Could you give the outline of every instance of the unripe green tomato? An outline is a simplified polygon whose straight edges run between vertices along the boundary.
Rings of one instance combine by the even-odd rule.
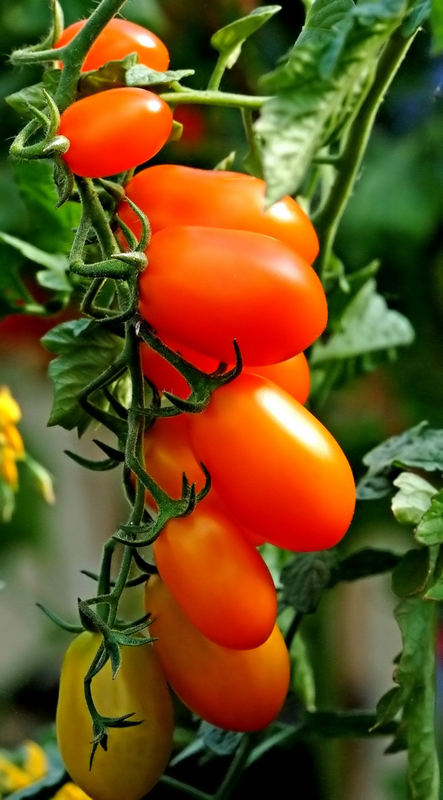
[[[111,666],[109,660],[92,681],[92,696],[99,713],[104,716],[115,717],[133,713],[133,720],[140,720],[141,724],[125,728],[108,728],[107,752],[99,746],[95,753],[91,770],[89,764],[93,736],[91,720],[84,695],[84,678],[99,647],[101,638],[98,634],[84,632],[75,638],[66,652],[62,669],[56,719],[58,745],[67,770],[76,784],[95,800],[139,800],[155,785],[167,764],[172,746],[173,724],[172,704],[163,674],[152,645],[121,648],[122,662],[116,677],[112,679]]]

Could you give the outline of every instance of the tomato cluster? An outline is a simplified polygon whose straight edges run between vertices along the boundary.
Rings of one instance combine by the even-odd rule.
[[[151,158],[162,148],[171,133],[173,117],[169,107],[162,99],[152,92],[137,88],[113,88],[90,95],[74,102],[62,112],[58,132],[69,140],[69,148],[62,158],[74,173],[83,177],[105,177],[134,168]],[[105,27],[90,48],[82,65],[82,72],[98,69],[110,60],[121,59],[132,53],[136,53],[140,63],[160,72],[166,70],[169,64],[169,54],[163,42],[147,29],[122,19],[112,19]],[[67,45],[84,26],[87,20],[81,20],[65,29],[55,46],[58,50]]]
[[[183,702],[203,719],[233,731],[254,731],[268,725],[281,710],[289,685],[289,657],[277,623],[277,599],[273,579],[256,545],[266,542],[294,551],[317,550],[335,545],[346,532],[352,517],[356,492],[350,466],[335,439],[304,406],[309,392],[309,369],[303,352],[326,328],[327,300],[312,264],[319,250],[314,228],[299,205],[289,196],[265,209],[265,182],[247,175],[165,164],[141,170],[125,187],[126,195],[149,219],[152,236],[146,251],[149,266],[141,273],[139,312],[165,343],[202,371],[212,373],[221,361],[228,365],[235,360],[234,339],[239,346],[244,366],[242,374],[216,390],[204,412],[158,419],[145,437],[145,457],[148,473],[172,498],[181,496],[183,475],[200,490],[206,484],[203,463],[211,475],[211,490],[189,515],[168,521],[153,546],[159,576],[149,579],[144,598],[156,644],[123,649],[123,662],[115,682],[110,679],[109,664],[95,676],[91,687],[101,715],[135,712],[145,723],[127,730],[112,729],[108,739],[111,758],[98,749],[89,772],[90,719],[83,692],[83,680],[101,640],[88,632],[77,638],[67,653],[62,675],[57,723],[60,749],[71,776],[97,800],[123,796],[136,800],[155,783],[169,756],[172,728],[170,703],[162,673]],[[62,113],[59,131],[71,143],[63,159],[78,176],[102,177],[138,166],[163,147],[172,126],[172,112],[158,96],[141,89],[120,88],[100,92],[73,103]],[[83,71],[99,68],[104,62],[136,51],[144,64],[164,71],[170,61],[164,44],[124,20],[112,20],[97,39],[83,63]],[[141,364],[147,380],[159,390],[187,399],[191,389],[182,374],[147,345],[141,345]],[[118,217],[139,238],[142,224],[126,199],[118,207]],[[85,24],[84,20],[66,30],[56,46],[63,48]],[[128,771],[138,777],[130,791],[119,781]],[[64,732],[74,725],[78,733],[75,742]],[[155,500],[147,493],[146,502],[155,511]],[[146,770],[138,770],[142,751]],[[125,245],[121,229],[115,235]]]

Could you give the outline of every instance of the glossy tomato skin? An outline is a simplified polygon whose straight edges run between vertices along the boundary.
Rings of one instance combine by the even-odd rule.
[[[302,404],[306,403],[310,388],[310,374],[308,362],[304,353],[300,353],[287,360],[269,365],[248,368],[245,372],[252,372],[267,378],[282,388]],[[190,393],[190,388],[186,380],[181,373],[172,366],[168,361],[146,344],[142,343],[140,348],[142,368],[146,377],[160,391],[167,391],[186,400]],[[170,347],[199,369],[209,374],[217,368],[219,364],[216,360],[188,348],[167,342]]]
[[[154,544],[155,561],[161,577],[188,618],[199,631],[212,641],[227,648],[244,649],[254,648],[262,644],[270,636],[276,620],[277,610],[277,598],[272,577],[263,559],[255,548],[246,538],[239,525],[229,519],[212,497],[208,497],[199,503],[190,515],[172,520],[167,524]]]
[[[295,551],[315,551],[334,546],[345,534],[352,519],[355,502],[355,484],[348,461],[335,439],[311,413],[277,386],[259,376],[243,374],[233,382],[216,390],[207,408],[202,414],[187,415],[191,438],[196,457],[204,462],[210,473],[214,489],[238,521],[277,546]]]
[[[150,631],[157,639],[155,646],[168,682],[184,703],[195,713],[212,724],[230,730],[246,732],[263,729],[277,716],[285,700],[289,683],[289,659],[283,637],[276,625],[265,643],[254,649],[238,650],[221,647],[204,637],[192,624],[178,605],[161,579],[156,576],[149,579],[145,597],[146,612],[151,612],[153,620]]]
[[[258,232],[280,239],[311,264],[317,256],[319,247],[316,233],[309,219],[295,200],[287,196],[265,210],[265,181],[245,174],[229,171],[206,170],[179,165],[164,164],[147,168],[136,175],[126,186],[127,196],[147,214],[153,232],[175,225],[218,227]],[[123,202],[119,208],[119,215],[139,236],[141,231],[139,222],[127,203]]]
[[[83,680],[99,647],[100,635],[84,632],[75,638],[66,652],[62,668],[56,720],[58,745],[67,770],[76,784],[95,800],[138,800],[155,785],[168,762],[172,746],[173,722],[172,705],[167,686],[153,646],[149,644],[138,647],[122,647],[122,666],[113,680],[109,661],[92,681],[93,699],[100,713],[109,717],[134,712],[134,719],[144,720],[140,725],[122,729],[114,728],[109,729],[107,753],[98,746],[90,771],[89,764],[92,735],[92,726],[84,695]]]
[[[61,115],[58,133],[68,138],[70,142],[69,150],[61,157],[75,174],[85,177],[103,177],[112,175],[137,166],[155,155],[167,141],[172,127],[172,113],[169,107],[154,93],[138,88],[127,87],[111,89],[88,96],[75,102],[66,108]]]
[[[303,350],[318,337],[326,325],[327,307],[323,288],[313,268],[285,244],[275,238],[255,232],[203,227],[175,226],[155,233],[146,252],[149,265],[140,276],[140,313],[157,331],[160,338],[168,338],[226,363],[234,361],[233,338],[237,340],[245,365],[269,364],[287,359]]]
[[[82,65],[82,72],[98,69],[108,61],[122,59],[131,53],[137,52],[140,63],[154,70],[163,71],[167,69],[169,64],[169,53],[163,42],[151,31],[130,21],[114,17],[103,29],[90,48]],[[66,27],[54,47],[59,48],[69,43],[84,26],[88,20],[82,19]]]

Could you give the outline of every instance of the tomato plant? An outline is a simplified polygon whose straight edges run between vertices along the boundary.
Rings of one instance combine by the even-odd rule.
[[[303,350],[318,337],[326,325],[327,311],[325,296],[320,281],[312,268],[283,242],[263,234],[249,231],[202,227],[176,226],[159,230],[153,237],[147,251],[149,266],[140,277],[140,313],[160,334],[226,363],[234,360],[233,339],[237,340],[245,364],[266,364],[284,360]]]
[[[165,585],[157,576],[148,581],[145,599],[146,610],[151,613],[153,620],[149,630],[157,639],[155,646],[165,674],[170,685],[188,707],[204,719],[220,727],[235,731],[252,731],[262,729],[276,717],[282,706],[287,692],[289,680],[289,658],[283,638],[276,625],[266,641],[258,647],[246,650],[239,650],[222,647],[209,640],[195,628],[175,601]],[[225,624],[230,625],[228,617]]]
[[[265,182],[250,175],[230,171],[206,170],[174,164],[163,164],[147,168],[138,173],[125,187],[126,196],[147,214],[153,232],[176,225],[216,227],[258,232],[281,240],[291,247],[309,263],[313,262],[318,253],[318,240],[313,226],[307,215],[293,198],[287,196],[265,209]],[[141,224],[128,204],[124,201],[118,208],[118,215],[139,235]]]
[[[292,550],[303,551],[318,550],[335,545],[347,531],[353,515],[355,500],[355,485],[350,466],[343,452],[333,437],[311,413],[286,393],[264,378],[244,374],[214,394],[208,407],[202,414],[188,416],[191,439],[198,459],[202,460],[210,471],[214,488],[235,518],[273,544]]]
[[[91,741],[92,737],[91,720],[84,694],[84,680],[99,646],[102,637],[85,631],[73,640],[66,653],[62,669],[57,710],[57,740],[66,767],[74,781],[95,800],[114,800],[125,797],[129,800],[138,800],[153,787],[168,762],[172,746],[173,718],[171,702],[166,684],[155,653],[151,644],[122,648],[122,660],[118,674],[113,679],[109,661],[92,680],[92,690],[94,701],[102,714],[114,719],[119,715],[134,714],[133,720],[141,723],[128,727],[111,727],[108,732],[106,751],[98,747],[90,770]]]
[[[147,29],[128,20],[113,17],[107,24],[93,43],[86,56],[81,68],[82,72],[98,69],[108,61],[121,59],[133,52],[137,53],[139,62],[155,70],[162,71],[167,70],[169,63],[169,53],[163,42],[153,33]],[[60,48],[69,43],[84,26],[88,20],[79,20],[65,28],[54,47]]]
[[[155,155],[165,143],[170,133],[172,125],[172,113],[168,106],[156,95],[143,89],[127,87],[111,89],[88,96],[73,103],[61,114],[58,132],[69,140],[69,149],[62,156],[65,162],[76,175],[87,177],[100,177],[109,176],[133,168]]]
[[[261,556],[238,525],[230,519],[211,496],[204,499],[190,515],[169,521],[154,544],[154,554],[157,567],[163,580],[193,625],[213,642],[228,648],[247,649],[261,645],[270,635],[275,623],[277,610],[277,600],[273,580]]]

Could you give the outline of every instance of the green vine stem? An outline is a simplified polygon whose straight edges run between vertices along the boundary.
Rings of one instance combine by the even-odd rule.
[[[314,222],[320,241],[320,255],[318,261],[318,270],[321,278],[325,279],[337,230],[357,177],[379,107],[414,38],[405,38],[400,31],[396,31],[387,45],[378,65],[374,81],[349,132],[345,147],[340,158],[340,166],[336,178],[332,184],[325,203],[314,218]]]
[[[241,108],[258,109],[262,107],[264,103],[271,99],[269,96],[257,96],[207,90],[188,90],[184,92],[166,92],[159,95],[165,102],[174,106],[178,104],[198,104],[225,107]]]

